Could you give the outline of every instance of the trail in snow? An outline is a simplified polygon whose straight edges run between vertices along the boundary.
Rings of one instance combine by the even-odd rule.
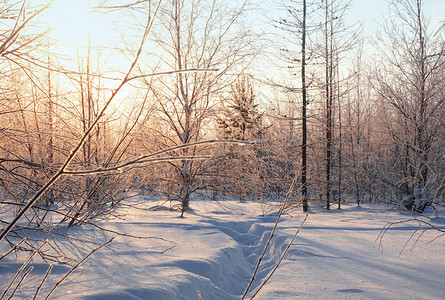
[[[277,216],[250,216],[247,221],[242,221],[242,216],[238,215],[239,221],[231,221],[232,213],[226,214],[227,219],[223,220],[216,218],[210,213],[208,215],[192,212],[184,219],[179,219],[172,215],[173,222],[141,222],[137,225],[149,228],[157,228],[157,234],[164,234],[164,237],[176,241],[179,245],[162,255],[151,253],[152,257],[141,258],[141,264],[134,262],[129,264],[143,269],[148,278],[139,277],[141,281],[129,284],[126,280],[119,284],[122,290],[108,291],[106,287],[100,292],[84,297],[86,299],[197,299],[198,289],[204,299],[240,299],[246,288],[259,257],[263,250]],[[288,237],[278,235],[273,241],[261,267],[253,287],[255,288],[268,273],[274,265],[287,243]],[[134,259],[135,253],[130,250],[120,250],[125,247],[125,243],[113,245],[113,256],[126,256],[118,259],[126,261]],[[116,288],[116,282],[108,287]],[[142,265],[149,260],[150,265]],[[222,217],[219,211],[215,216]],[[110,266],[111,270],[116,267]]]

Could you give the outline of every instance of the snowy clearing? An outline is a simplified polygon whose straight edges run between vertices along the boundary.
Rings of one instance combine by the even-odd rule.
[[[203,299],[240,299],[246,287],[276,219],[276,215],[270,212],[271,207],[253,203],[242,203],[225,200],[222,205],[208,201],[194,201],[193,210],[180,219],[178,213],[162,209],[154,211],[148,209],[158,204],[151,201],[146,203],[146,209],[127,209],[125,218],[102,222],[103,227],[135,235],[159,237],[166,240],[148,239],[135,239],[118,235],[109,246],[98,251],[81,268],[77,270],[57,289],[52,298],[57,299],[197,299],[199,290]],[[444,299],[445,257],[444,237],[431,242],[439,234],[434,231],[424,233],[413,249],[413,240],[405,246],[412,234],[419,226],[415,223],[400,224],[388,230],[380,244],[378,237],[386,222],[410,219],[410,215],[386,211],[373,206],[357,207],[349,205],[340,210],[326,211],[320,208],[313,209],[282,265],[258,295],[256,299]],[[271,270],[305,215],[296,210],[282,217],[277,233],[265,258],[253,286],[252,292]],[[37,283],[32,283],[32,278],[41,278],[48,266],[37,261],[30,275],[17,293],[17,298],[28,298],[33,292]],[[1,291],[14,275],[19,264],[11,256],[0,261]],[[70,234],[106,240],[97,230],[85,226],[71,229]],[[51,281],[45,283],[41,296],[70,268],[57,265],[53,271]],[[432,222],[440,228],[445,228],[443,218],[435,218]]]

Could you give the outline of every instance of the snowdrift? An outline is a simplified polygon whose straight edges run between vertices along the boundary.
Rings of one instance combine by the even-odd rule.
[[[191,212],[187,213],[185,218],[180,218],[177,213],[164,209],[150,210],[156,203],[148,200],[140,209],[130,208],[120,212],[126,217],[105,221],[99,224],[108,229],[143,237],[155,237],[147,239],[137,239],[118,235],[111,244],[94,254],[87,263],[73,273],[53,294],[53,299],[198,299],[198,290],[203,299],[240,299],[247,286],[276,219],[275,209],[254,203],[195,201]],[[443,282],[445,275],[445,248],[444,238],[433,239],[440,234],[436,231],[427,231],[417,240],[418,224],[412,222],[397,224],[390,228],[380,240],[379,235],[386,223],[407,219],[411,216],[393,212],[383,211],[375,207],[358,208],[346,205],[343,210],[325,211],[319,208],[312,211],[286,258],[276,273],[258,295],[258,299],[445,299],[445,289]],[[305,215],[297,211],[290,211],[282,220],[254,282],[252,291],[256,289],[275,265]],[[31,291],[36,289],[32,279],[41,277],[47,267],[43,262],[35,261],[35,268],[17,293],[16,298],[28,299]],[[0,288],[4,289],[20,264],[8,258],[0,261]],[[87,225],[70,229],[71,234],[104,240],[103,234]],[[52,274],[54,281],[69,268],[64,266],[56,266]],[[440,228],[444,229],[443,219],[437,218],[432,221]],[[44,295],[52,285],[48,281],[40,294]]]

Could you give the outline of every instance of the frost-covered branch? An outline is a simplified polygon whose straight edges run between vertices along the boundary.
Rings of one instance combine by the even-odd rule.
[[[78,175],[97,174],[110,172],[117,171],[122,171],[123,168],[129,167],[138,164],[150,163],[165,162],[177,160],[195,160],[208,159],[212,156],[181,156],[177,157],[173,156],[154,158],[153,157],[178,150],[196,146],[201,145],[209,144],[226,143],[244,145],[250,145],[254,144],[253,142],[236,140],[222,139],[224,140],[212,140],[202,141],[181,145],[174,147],[162,150],[148,155],[144,155],[136,159],[128,161],[118,165],[110,167],[101,167],[96,169],[88,170],[64,171],[63,174],[70,175]]]

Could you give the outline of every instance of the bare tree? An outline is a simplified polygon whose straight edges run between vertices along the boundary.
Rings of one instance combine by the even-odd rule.
[[[443,80],[445,59],[444,60],[445,44],[442,35],[433,35],[428,29],[428,23],[422,12],[423,0],[396,0],[391,2],[392,17],[384,29],[385,35],[379,38],[379,45],[381,52],[379,70],[374,73],[375,78],[374,85],[378,98],[382,104],[387,136],[388,150],[386,154],[391,168],[384,170],[381,177],[385,183],[404,199],[404,204],[408,209],[421,211],[435,200],[442,201],[436,198],[439,190],[443,190],[443,183],[434,179],[440,174],[443,160],[438,154],[443,144],[443,129],[442,125],[444,106],[444,86],[439,83]]]
[[[160,57],[156,70],[182,70],[183,72],[165,76],[154,81],[152,91],[158,107],[158,117],[160,127],[157,133],[159,143],[157,147],[165,147],[188,144],[202,139],[211,127],[210,121],[219,98],[225,92],[236,77],[229,76],[231,72],[241,72],[245,61],[253,55],[250,47],[252,40],[245,28],[239,22],[247,6],[243,3],[235,8],[230,8],[220,1],[214,0],[210,2],[200,1],[173,0],[168,2],[163,6],[160,17],[162,25],[156,30],[156,37],[153,42],[154,46],[160,52],[154,53],[147,53],[147,58]],[[179,201],[182,213],[189,209],[190,196],[202,187],[198,179],[204,166],[201,162],[184,160],[179,163],[171,163],[171,168],[163,177],[170,199]],[[194,155],[199,151],[195,148],[183,148],[181,155],[186,156]]]

